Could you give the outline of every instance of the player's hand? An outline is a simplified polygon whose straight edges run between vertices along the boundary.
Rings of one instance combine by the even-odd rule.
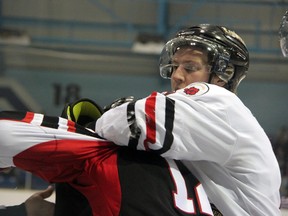
[[[134,97],[132,96],[127,96],[129,97],[125,97],[119,98],[114,101],[109,105],[105,106],[103,110],[105,111],[103,112],[105,112],[116,107],[121,105],[127,102],[131,102],[134,101]]]
[[[29,197],[25,202],[26,212],[27,210],[27,216],[53,216],[54,214],[54,212],[55,204],[51,202],[44,200],[47,198],[51,196],[54,190],[55,189],[51,186],[49,186],[46,190],[38,192]]]

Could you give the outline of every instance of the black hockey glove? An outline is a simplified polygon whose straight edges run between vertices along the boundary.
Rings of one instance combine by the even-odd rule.
[[[111,104],[104,107],[104,112],[105,112],[116,107],[121,105],[127,102],[131,102],[134,101],[134,97],[132,96],[127,96],[129,97],[125,97],[119,98],[113,101]]]
[[[95,123],[98,118],[103,114],[103,111],[101,107],[93,101],[89,99],[84,98],[76,101],[65,106],[62,112],[61,117],[65,118],[85,127],[88,127],[89,123],[91,124],[93,122]]]

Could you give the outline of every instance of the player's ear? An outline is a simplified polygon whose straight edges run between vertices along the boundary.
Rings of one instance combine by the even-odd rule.
[[[218,80],[217,81],[216,85],[223,87],[226,85],[226,81],[225,83],[224,81],[220,79]]]
[[[226,84],[226,82],[221,79],[216,75],[214,75],[212,79],[211,83],[217,85],[221,87],[224,87]]]

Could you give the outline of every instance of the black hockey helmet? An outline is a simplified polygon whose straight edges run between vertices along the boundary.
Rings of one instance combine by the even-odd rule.
[[[224,27],[207,24],[200,24],[200,25],[187,28],[178,32],[175,37],[166,43],[162,51],[159,64],[160,70],[160,75],[164,78],[170,78],[173,71],[173,67],[170,67],[173,55],[182,47],[193,47],[205,51],[208,55],[208,65],[212,68],[210,69],[211,75],[216,74],[221,79],[226,82],[226,88],[232,92],[236,92],[238,86],[242,79],[246,77],[249,65],[249,53],[244,42],[238,34]]]

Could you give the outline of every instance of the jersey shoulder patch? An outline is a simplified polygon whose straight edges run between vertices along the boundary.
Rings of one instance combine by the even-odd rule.
[[[199,96],[204,94],[208,92],[209,91],[209,87],[206,83],[202,83],[199,82],[195,83],[189,85],[183,89],[182,90],[184,94],[194,96]]]

